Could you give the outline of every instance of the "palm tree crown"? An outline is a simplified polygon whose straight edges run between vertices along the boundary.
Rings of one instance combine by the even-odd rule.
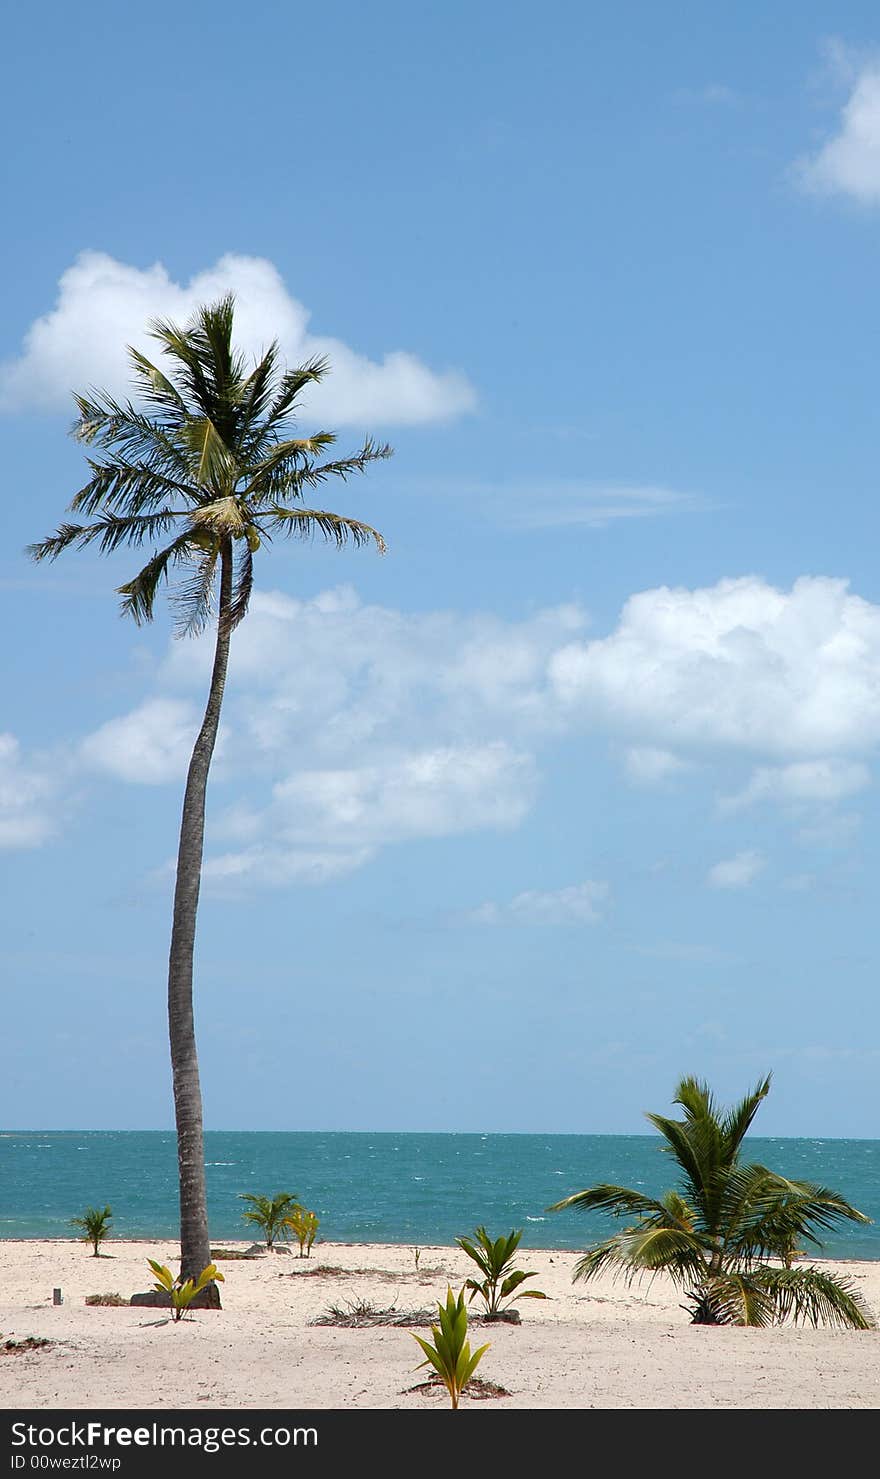
[[[129,351],[138,405],[119,402],[106,392],[75,396],[80,416],[72,431],[78,440],[112,455],[88,459],[92,477],[71,501],[70,510],[88,516],[89,522],[63,523],[54,535],[28,548],[34,560],[53,559],[68,548],[97,544],[103,554],[128,544],[139,548],[173,535],[121,590],[123,611],[139,623],[151,620],[158,586],[173,573],[181,577],[174,596],[181,633],[198,633],[210,619],[217,568],[225,552],[235,552],[227,619],[230,632],[244,616],[253,587],[253,554],[277,534],[305,538],[317,532],[340,545],[373,541],[381,552],[385,547],[380,533],[363,522],[299,504],[304,494],[330,479],[363,472],[371,461],[391,456],[391,448],[368,439],[355,455],[321,461],[336,437],[325,430],[306,438],[292,436],[292,416],[304,391],[322,379],[329,366],[318,358],[294,370],[281,371],[278,345],[272,343],[252,369],[232,346],[233,298],[229,296],[202,310],[185,330],[165,321],[153,321],[151,332],[170,362],[168,375],[135,349]]]
[[[564,1199],[549,1210],[575,1207],[635,1218],[635,1222],[589,1249],[576,1266],[574,1278],[587,1280],[607,1269],[630,1278],[664,1270],[685,1293],[694,1323],[764,1325],[787,1318],[865,1329],[874,1322],[851,1283],[811,1266],[791,1267],[793,1250],[803,1241],[821,1246],[816,1233],[846,1221],[870,1221],[836,1192],[810,1182],[791,1180],[759,1164],[740,1161],[742,1142],[770,1085],[769,1075],[733,1109],[720,1111],[707,1085],[689,1077],[680,1081],[673,1100],[685,1111],[681,1121],[652,1113],[646,1116],[666,1140],[663,1150],[679,1164],[680,1186],[657,1199],[617,1185],[599,1184]]]

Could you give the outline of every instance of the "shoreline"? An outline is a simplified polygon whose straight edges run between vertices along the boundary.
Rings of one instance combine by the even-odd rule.
[[[385,1239],[381,1242],[334,1239],[315,1243],[311,1260],[315,1262],[322,1247],[351,1250],[384,1248],[411,1253],[416,1246],[421,1252],[440,1251],[457,1252],[453,1245],[442,1243],[420,1243]],[[876,1269],[880,1274],[880,1251],[876,1259],[838,1256],[824,1253],[820,1248],[816,1253],[797,1257],[794,1262],[802,1264],[832,1265],[839,1269]],[[23,1247],[35,1246],[84,1248],[84,1241],[77,1237],[21,1237],[0,1235],[0,1254],[4,1247],[19,1245]],[[588,1246],[586,1242],[579,1248],[537,1246],[521,1243],[517,1255],[517,1263],[542,1255],[552,1258],[580,1257]],[[123,1247],[153,1247],[157,1245],[178,1244],[175,1234],[154,1236],[127,1236],[108,1239],[102,1246],[109,1251],[116,1245]],[[239,1251],[251,1246],[255,1240],[219,1236],[211,1239],[212,1245]],[[280,1240],[295,1261],[299,1262],[296,1239]],[[875,1312],[880,1323],[880,1308]]]
[[[433,1409],[446,1407],[445,1395],[425,1387],[420,1354],[406,1324],[350,1328],[310,1323],[329,1309],[361,1302],[406,1316],[417,1310],[435,1311],[448,1286],[458,1289],[474,1268],[462,1250],[445,1244],[422,1245],[417,1268],[412,1244],[317,1242],[309,1259],[290,1252],[223,1261],[222,1311],[202,1311],[175,1325],[160,1308],[84,1304],[86,1295],[143,1292],[153,1285],[146,1257],[174,1266],[180,1248],[176,1237],[108,1241],[99,1259],[78,1239],[0,1239],[0,1329],[3,1341],[44,1340],[51,1343],[0,1358],[0,1407],[17,1409],[98,1408],[346,1409]],[[520,1248],[516,1265],[536,1273],[525,1287],[544,1290],[548,1299],[520,1301],[520,1325],[473,1323],[472,1344],[490,1343],[477,1375],[507,1392],[488,1401],[465,1396],[461,1405],[481,1410],[588,1408],[843,1408],[880,1406],[880,1333],[784,1326],[760,1329],[694,1327],[680,1307],[683,1298],[662,1275],[632,1286],[606,1276],[586,1285],[571,1282],[577,1250]],[[850,1276],[876,1317],[880,1319],[880,1261],[815,1259]],[[213,1245],[242,1253],[253,1240],[231,1239]],[[54,1288],[62,1288],[62,1305],[52,1305]]]

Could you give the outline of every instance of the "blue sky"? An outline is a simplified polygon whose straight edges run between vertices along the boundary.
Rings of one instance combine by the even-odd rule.
[[[381,528],[389,554],[278,547],[257,565],[259,595],[235,642],[221,744],[213,773],[197,963],[197,1011],[208,1127],[638,1132],[684,1072],[704,1076],[728,1099],[774,1070],[763,1133],[876,1136],[880,1041],[876,982],[877,746],[880,739],[880,579],[877,566],[876,265],[880,208],[880,37],[873,5],[659,6],[324,4],[304,20],[288,5],[158,4],[139,12],[105,4],[12,15],[3,86],[11,228],[2,238],[0,392],[7,516],[0,575],[5,667],[0,733],[4,1010],[0,1119],[8,1127],[165,1127],[172,1118],[164,1013],[171,875],[185,761],[204,696],[208,647],[174,641],[166,609],[148,631],[122,622],[114,593],[136,562],[79,555],[34,568],[22,548],[55,528],[84,475],[82,453],[67,436],[74,387],[124,385],[124,348],[157,312],[184,320],[197,302],[234,289],[246,349],[277,336],[290,361],[326,350],[335,369],[306,414],[354,447],[365,430],[394,443],[395,459],[336,492],[335,506]]]

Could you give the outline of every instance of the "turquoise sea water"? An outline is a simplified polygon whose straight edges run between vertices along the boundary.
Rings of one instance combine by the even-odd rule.
[[[321,1216],[320,1236],[327,1241],[397,1243],[415,1246],[446,1244],[483,1222],[493,1234],[523,1226],[523,1246],[580,1249],[612,1225],[605,1219],[573,1212],[548,1214],[547,1205],[597,1181],[612,1181],[657,1194],[670,1186],[670,1164],[654,1136],[614,1136],[213,1131],[205,1134],[211,1236],[214,1241],[247,1239],[239,1194],[290,1191]],[[112,1205],[114,1235],[145,1239],[177,1235],[176,1145],[172,1132],[0,1132],[0,1238],[73,1237],[68,1221],[89,1205]],[[856,1140],[756,1139],[747,1141],[748,1156],[796,1179],[813,1180],[840,1192],[875,1221],[868,1228],[856,1225],[827,1237],[823,1250],[831,1257],[880,1260],[880,1141]]]

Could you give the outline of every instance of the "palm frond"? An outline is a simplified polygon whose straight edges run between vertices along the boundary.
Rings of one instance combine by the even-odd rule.
[[[188,414],[188,408],[185,400],[176,386],[153,362],[132,346],[128,346],[128,353],[132,368],[132,377],[140,398],[143,402],[172,417]]]
[[[246,537],[236,541],[235,548],[236,558],[231,601],[229,611],[230,630],[234,630],[246,614],[253,588],[253,553],[250,540]]]
[[[209,487],[217,492],[230,492],[241,473],[237,460],[210,417],[189,417],[180,430],[190,453],[190,474],[199,487]]]
[[[280,378],[277,393],[266,415],[264,429],[266,433],[271,433],[290,417],[303,392],[310,385],[319,383],[329,371],[329,361],[324,357],[317,356],[307,361],[302,365],[286,372]]]
[[[36,562],[45,559],[53,560],[68,547],[84,548],[97,541],[102,553],[111,553],[125,543],[136,547],[167,531],[180,515],[174,510],[164,509],[147,515],[108,515],[90,524],[62,524],[54,536],[28,547],[27,551]]]
[[[175,626],[178,637],[197,636],[204,630],[210,619],[212,612],[217,560],[220,552],[219,540],[212,549],[193,549],[189,557],[190,571],[188,578],[176,587],[171,597],[171,602],[176,614]]]
[[[578,1281],[587,1280],[608,1269],[630,1282],[642,1275],[664,1271],[675,1284],[685,1287],[690,1283],[703,1277],[706,1272],[706,1253],[697,1237],[679,1228],[653,1225],[622,1230],[586,1252],[576,1265],[573,1276]]]
[[[156,318],[149,324],[149,333],[162,347],[163,352],[175,363],[170,377],[182,395],[190,402],[191,409],[203,415],[210,415],[215,406],[203,356],[195,340],[195,336],[191,327],[181,328],[170,321]]]
[[[92,472],[89,482],[75,494],[69,506],[71,511],[93,514],[101,510],[111,511],[123,504],[126,512],[136,514],[146,508],[175,498],[187,502],[197,501],[199,495],[198,490],[142,463],[130,463],[125,460],[103,463],[87,459]]]
[[[837,1277],[810,1265],[793,1268],[762,1268],[759,1272],[762,1286],[772,1300],[776,1319],[781,1322],[786,1319],[814,1326],[827,1325],[860,1330],[876,1329],[876,1321],[852,1279]]]
[[[742,1101],[731,1109],[721,1120],[721,1128],[725,1143],[727,1153],[730,1158],[735,1157],[760,1105],[769,1092],[772,1075],[768,1073]]]
[[[241,417],[241,430],[247,435],[260,434],[263,430],[264,416],[271,403],[278,377],[279,347],[277,341],[273,341],[264,351],[260,359],[242,383],[240,389]],[[241,453],[242,448],[238,446],[236,450]]]
[[[151,468],[186,480],[190,472],[185,446],[179,440],[179,429],[186,419],[181,417],[174,421],[162,422],[127,403],[118,402],[104,391],[99,399],[90,400],[83,396],[74,396],[81,415],[71,430],[75,439],[86,444],[110,448],[122,453],[127,460],[144,463]]]
[[[384,459],[392,455],[389,445],[379,445],[368,440],[360,450],[348,457],[317,464],[310,459],[306,451],[310,441],[316,448],[326,442],[327,433],[322,433],[312,439],[294,439],[278,444],[252,471],[243,496],[260,501],[302,496],[303,488],[316,488],[333,477],[345,481],[354,474],[362,474],[371,462]]]
[[[776,1321],[775,1302],[771,1291],[766,1288],[761,1279],[761,1270],[739,1269],[725,1272],[707,1279],[688,1292],[688,1302],[693,1322],[698,1324],[751,1326],[764,1329]]]
[[[632,1189],[603,1183],[573,1194],[546,1209],[551,1212],[576,1208],[586,1211],[607,1211],[614,1215],[635,1214],[641,1216],[650,1214],[665,1215],[667,1210],[662,1203]]]
[[[169,568],[199,555],[200,551],[194,544],[191,531],[187,530],[163,550],[159,551],[131,581],[118,588],[118,593],[124,597],[121,606],[123,614],[130,615],[138,626],[152,619],[155,598],[160,582],[168,577]]]
[[[700,1209],[706,1188],[706,1169],[687,1129],[682,1123],[664,1116],[649,1113],[645,1116],[660,1132],[668,1143],[663,1149],[672,1155],[679,1163],[688,1192],[688,1200]]]
[[[350,541],[357,547],[373,541],[381,554],[386,552],[385,540],[378,531],[363,522],[324,510],[302,509],[290,509],[273,505],[261,515],[263,521],[277,526],[290,536],[305,539],[312,537],[317,530],[326,540],[335,542],[339,549]]]

